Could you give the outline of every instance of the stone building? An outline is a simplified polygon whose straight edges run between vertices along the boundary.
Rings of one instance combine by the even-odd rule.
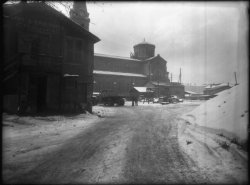
[[[43,2],[21,2],[16,4],[8,4],[3,5],[3,20],[4,42],[4,78],[3,89],[4,111],[15,112],[19,111],[33,113],[53,111],[75,111],[87,105],[91,98],[93,90],[93,72],[94,50],[94,44],[100,40],[81,25],[77,23]],[[86,108],[91,112],[91,106]]]
[[[168,76],[167,65],[167,61],[159,55],[155,55],[155,45],[149,43],[144,40],[144,41],[134,46],[134,53],[131,53],[130,57],[124,57],[114,56],[99,54],[94,54],[94,91],[99,92],[109,89],[114,91],[118,94],[122,96],[129,97],[130,90],[134,87],[147,87],[154,90],[155,97],[174,95],[177,95],[184,98],[184,86],[180,84],[171,83]]]

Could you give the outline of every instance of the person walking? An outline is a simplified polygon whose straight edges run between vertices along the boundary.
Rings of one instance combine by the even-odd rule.
[[[135,105],[138,106],[138,97],[135,97]]]
[[[132,96],[132,106],[134,106],[135,102],[134,96]]]

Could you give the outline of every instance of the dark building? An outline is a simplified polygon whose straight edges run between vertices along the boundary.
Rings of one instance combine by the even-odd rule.
[[[91,111],[92,107],[87,105],[91,98],[93,90],[93,72],[94,50],[94,44],[100,40],[82,26],[68,18],[45,3],[31,2],[29,3],[21,2],[17,4],[8,4],[3,5],[4,54],[4,89],[3,93],[4,107],[4,111],[15,112],[19,111],[32,113],[52,111],[74,111],[83,107]]]
[[[112,56],[100,54],[94,54],[94,91],[99,92],[103,90],[109,89],[114,91],[118,94],[129,98],[129,91],[134,87],[147,87],[154,90],[155,94],[154,96],[162,96],[177,95],[184,98],[184,86],[179,83],[170,83],[168,76],[167,65],[167,61],[160,56],[159,54],[155,56],[155,45],[151,44],[144,41],[134,46],[134,53],[129,57],[131,58],[126,57]]]

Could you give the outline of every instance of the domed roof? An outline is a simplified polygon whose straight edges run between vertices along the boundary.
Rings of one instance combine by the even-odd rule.
[[[145,40],[144,38],[143,42],[139,43],[133,46],[135,47],[141,45],[150,45],[155,46],[155,45],[145,41]]]

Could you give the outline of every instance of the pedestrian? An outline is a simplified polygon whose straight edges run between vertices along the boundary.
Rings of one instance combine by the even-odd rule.
[[[134,97],[132,95],[132,105],[133,107],[135,102],[134,101]]]
[[[135,97],[135,105],[138,106],[138,99],[139,98]]]

